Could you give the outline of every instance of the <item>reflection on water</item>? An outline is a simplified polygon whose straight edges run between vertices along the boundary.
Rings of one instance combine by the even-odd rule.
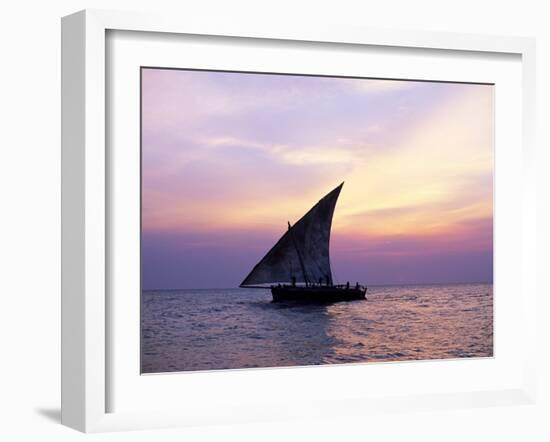
[[[272,303],[270,292],[266,290],[229,289],[223,290],[144,291],[142,299],[142,373],[233,368],[289,366],[394,360],[434,359],[493,355],[493,315],[492,284],[459,284],[452,285],[400,286],[374,287],[368,290],[368,300],[330,304],[304,305]]]

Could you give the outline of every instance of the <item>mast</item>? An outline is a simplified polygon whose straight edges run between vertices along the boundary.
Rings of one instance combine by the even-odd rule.
[[[297,253],[305,283],[307,287],[309,285],[309,281],[308,280],[307,275],[302,257],[297,245],[296,242],[293,231],[292,232],[292,227],[289,221],[288,222],[288,231],[289,231],[292,238],[292,241]]]

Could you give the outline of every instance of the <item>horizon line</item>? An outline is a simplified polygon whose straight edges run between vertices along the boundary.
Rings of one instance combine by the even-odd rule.
[[[417,286],[440,285],[457,285],[480,284],[493,284],[493,281],[464,281],[462,282],[434,282],[412,283],[379,283],[375,284],[367,285],[367,287],[380,287],[403,286]],[[142,288],[141,291],[167,291],[190,290],[216,290],[239,289],[247,288],[247,287],[241,287],[238,286],[234,287],[214,287],[192,288],[187,287],[185,288]],[[255,287],[248,287],[249,288],[267,290],[271,289],[271,286],[266,286],[265,288]]]

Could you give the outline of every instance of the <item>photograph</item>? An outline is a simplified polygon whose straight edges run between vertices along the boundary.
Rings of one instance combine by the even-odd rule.
[[[494,84],[411,79],[376,78],[286,73],[227,71],[142,66],[140,70],[141,168],[141,234],[140,367],[142,375],[179,372],[493,357],[493,225],[495,117]]]

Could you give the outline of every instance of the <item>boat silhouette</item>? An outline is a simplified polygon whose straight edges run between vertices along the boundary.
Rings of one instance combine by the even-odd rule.
[[[331,226],[336,203],[344,183],[341,184],[321,199],[298,221],[293,226],[288,221],[288,229],[278,241],[256,265],[239,286],[245,288],[270,288],[275,302],[286,301],[321,302],[333,302],[365,299],[367,288],[357,283],[351,287],[349,283],[339,285],[333,283],[329,252]]]

